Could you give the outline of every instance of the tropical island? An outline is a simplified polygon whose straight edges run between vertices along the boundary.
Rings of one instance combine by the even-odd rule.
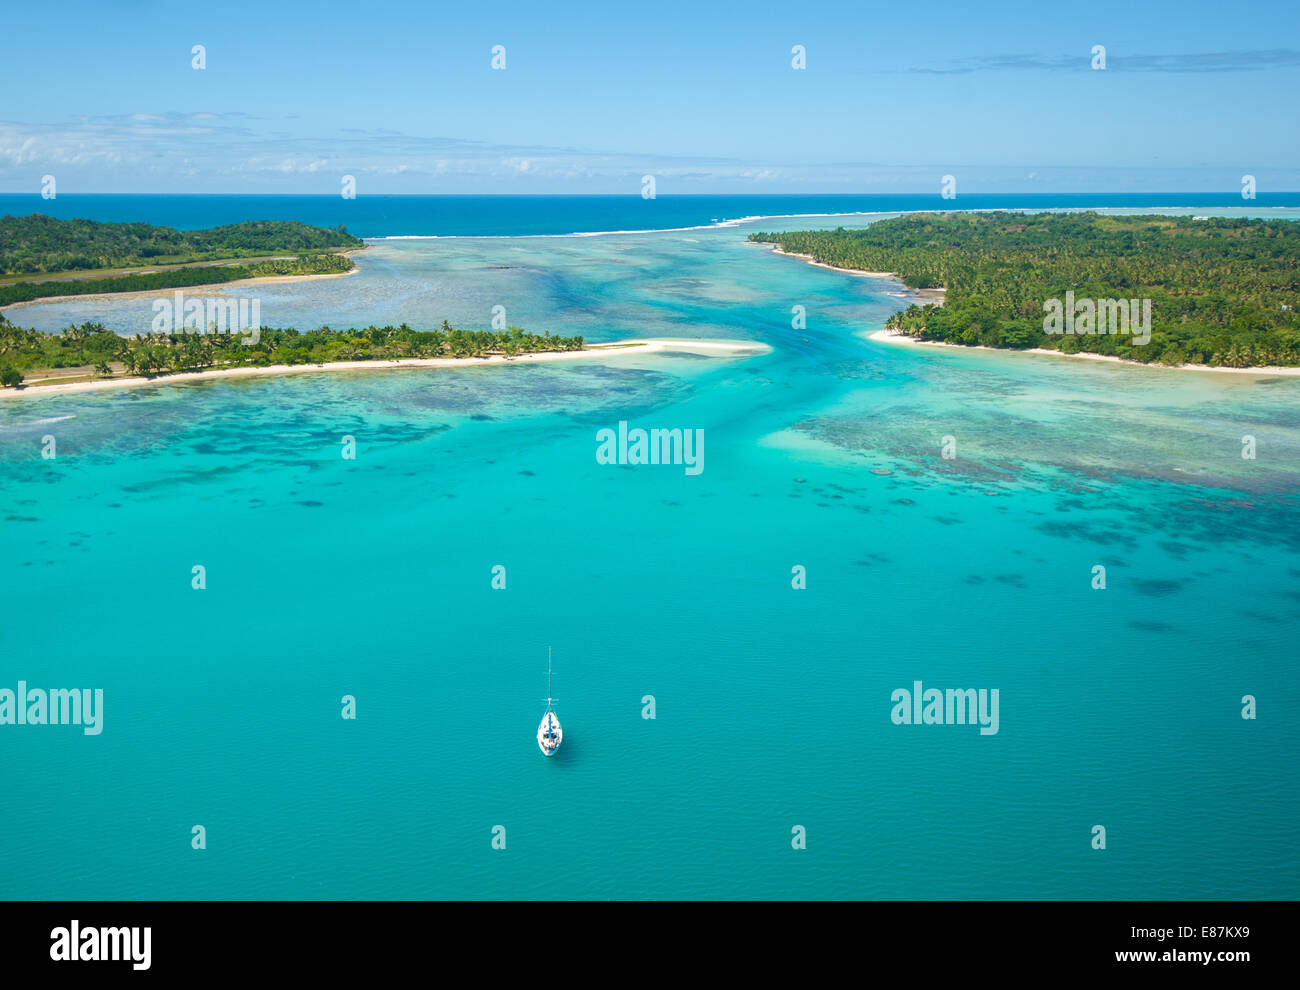
[[[943,304],[914,304],[888,318],[886,329],[918,340],[1011,349],[1046,349],[1068,354],[1095,354],[1148,363],[1236,368],[1300,365],[1300,224],[1284,220],[1100,215],[1096,213],[993,213],[915,214],[881,220],[866,228],[751,234],[750,238],[823,265],[855,271],[893,274],[912,289],[945,289]],[[1065,305],[1124,302],[1149,300],[1146,342],[1136,333],[1098,331],[1095,322],[1077,330],[1068,322],[1047,328]]]
[[[502,331],[472,331],[453,328],[445,320],[440,329],[420,331],[404,325],[335,331],[326,326],[309,332],[261,327],[255,334],[188,331],[125,337],[89,322],[55,335],[18,327],[0,318],[0,396],[39,395],[224,377],[283,375],[297,372],[446,367],[630,355],[685,353],[709,357],[746,357],[771,351],[767,344],[740,340],[653,338],[590,344],[581,336],[565,337],[531,333],[514,326]],[[15,366],[15,362],[28,368],[29,378]]]
[[[60,220],[36,213],[26,217],[0,217],[0,307],[56,296],[158,290],[217,284],[253,278],[347,274],[355,268],[348,254],[364,248],[364,241],[347,233],[346,228],[328,229],[290,221],[254,221],[190,232],[142,223],[103,223],[80,219]]]
[[[421,331],[406,325],[334,330],[327,326],[311,331],[262,327],[256,331],[202,332],[195,330],[122,336],[97,323],[84,323],[54,334],[19,327],[0,315],[0,387],[15,387],[30,379],[32,384],[67,384],[137,375],[154,376],[242,368],[290,368],[301,365],[422,360],[508,358],[529,354],[580,351],[587,347],[583,337],[532,333],[513,326],[501,331],[457,329],[444,320],[441,328]]]

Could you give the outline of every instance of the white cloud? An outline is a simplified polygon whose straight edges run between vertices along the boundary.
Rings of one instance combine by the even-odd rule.
[[[55,174],[66,192],[128,192],[173,191],[318,193],[337,190],[337,176],[366,173],[376,177],[370,192],[639,192],[640,177],[649,172],[668,182],[659,192],[703,192],[772,189],[859,192],[925,191],[936,188],[937,177],[955,168],[955,164],[844,162],[825,164],[660,155],[532,145],[510,145],[381,130],[346,129],[327,137],[285,136],[283,118],[270,121],[238,112],[138,113],[109,116],[77,116],[57,125],[0,121],[0,190],[36,190],[41,174]],[[1027,172],[1035,188],[1096,191],[1107,187],[1180,190],[1214,188],[1204,177],[1213,169],[1087,169],[1033,162],[997,168],[963,165],[967,191],[1010,191],[1024,188]],[[1272,169],[1272,189],[1296,186],[1296,168]]]

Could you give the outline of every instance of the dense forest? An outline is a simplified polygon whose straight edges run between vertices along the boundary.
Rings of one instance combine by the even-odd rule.
[[[1295,308],[1300,296],[1300,223],[1278,220],[1101,215],[1094,213],[1030,214],[1002,213],[914,214],[878,221],[865,229],[755,233],[750,238],[839,267],[896,273],[911,288],[946,288],[944,305],[914,305],[890,317],[887,326],[921,339],[1009,348],[1037,347],[1112,355],[1143,362],[1239,367],[1300,364],[1300,323]],[[1043,329],[1049,300],[1064,300],[1068,291],[1078,300],[1151,299],[1151,334],[1145,345],[1130,333],[1050,334]]]
[[[98,377],[107,378],[120,374],[158,374],[231,367],[439,357],[464,358],[584,349],[584,338],[530,333],[514,326],[502,331],[471,331],[453,328],[445,320],[440,329],[418,331],[405,324],[338,331],[325,327],[303,333],[295,329],[260,328],[257,344],[245,344],[245,333],[215,333],[183,332],[123,337],[94,322],[70,327],[56,335],[18,327],[0,315],[0,386],[21,385],[25,371],[87,367]]]
[[[365,242],[347,233],[345,228],[327,229],[289,221],[253,221],[203,230],[185,231],[142,223],[107,223],[78,219],[60,220],[39,213],[23,217],[0,217],[0,275],[41,274],[245,258],[277,254],[298,255],[361,248]]]
[[[350,258],[338,254],[328,253],[288,259],[267,260],[246,264],[180,268],[145,274],[136,274],[70,281],[65,280],[0,284],[0,307],[52,296],[159,290],[198,285],[209,285],[256,277],[290,275],[339,274],[351,271],[355,265]]]

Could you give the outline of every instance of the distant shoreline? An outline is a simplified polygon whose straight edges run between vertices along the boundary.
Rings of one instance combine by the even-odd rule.
[[[862,334],[868,339],[880,342],[910,346],[931,346],[959,350],[977,350],[1005,354],[1029,354],[1083,359],[1124,365],[1133,367],[1183,371],[1247,374],[1267,377],[1272,376],[1300,377],[1300,367],[1264,366],[1233,368],[1191,364],[1169,365],[1136,361],[1116,356],[1082,352],[1068,353],[1046,348],[1012,349],[924,340],[890,329],[882,329]]]
[[[143,297],[156,298],[168,297],[173,293],[179,291],[183,293],[198,290],[211,290],[234,286],[245,286],[253,284],[267,284],[347,277],[358,273],[360,269],[355,262],[353,268],[346,272],[312,273],[293,275],[259,276],[210,284],[165,287],[154,289],[77,294],[43,297],[0,306],[0,312],[6,312],[30,306],[73,300],[130,299]],[[350,256],[350,252],[339,252],[339,254]]]
[[[622,355],[641,355],[670,352],[682,352],[719,357],[745,357],[770,352],[772,347],[760,342],[669,338],[650,338],[590,345],[580,350],[535,352],[508,358],[499,354],[481,358],[418,358],[219,368],[146,377],[140,376],[0,389],[0,399],[27,398],[78,392],[246,377],[260,377],[328,371],[396,370],[406,368],[441,368],[541,362]]]

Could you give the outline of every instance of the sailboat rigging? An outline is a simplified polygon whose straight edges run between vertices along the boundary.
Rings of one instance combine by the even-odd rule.
[[[553,710],[554,699],[551,695],[551,682],[552,678],[551,659],[551,648],[548,647],[548,686],[547,709],[537,730],[537,739],[539,747],[545,756],[550,757],[556,752],[562,742],[563,732],[559,721]]]

